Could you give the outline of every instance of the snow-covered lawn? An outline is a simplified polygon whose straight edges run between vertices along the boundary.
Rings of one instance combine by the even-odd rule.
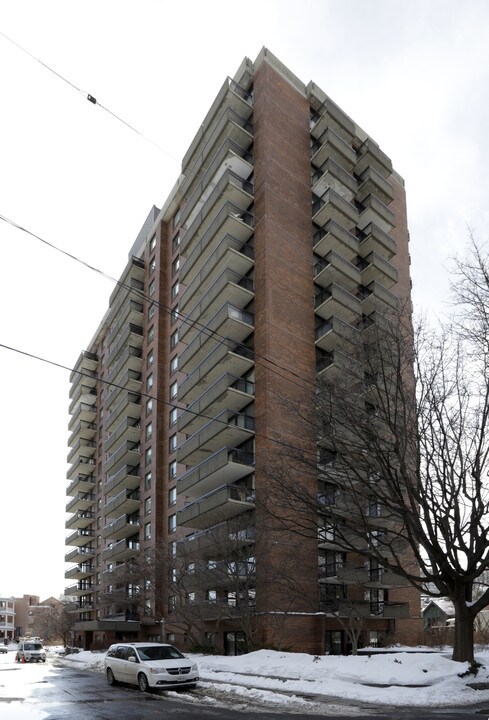
[[[251,699],[285,703],[293,701],[293,696],[310,696],[401,706],[438,706],[465,705],[489,700],[489,690],[476,690],[467,683],[489,683],[489,649],[481,651],[475,659],[483,665],[476,678],[472,675],[460,677],[468,668],[468,664],[450,661],[450,651],[433,653],[421,648],[415,652],[397,652],[393,654],[381,654],[372,650],[371,655],[354,656],[314,656],[305,654],[263,650],[237,657],[192,655],[198,664],[203,687],[214,685],[243,697],[248,693]],[[102,672],[104,653],[83,652],[61,658],[63,663]]]

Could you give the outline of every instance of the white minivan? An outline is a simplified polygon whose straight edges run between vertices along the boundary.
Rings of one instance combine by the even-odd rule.
[[[113,685],[119,682],[136,684],[143,693],[151,689],[165,689],[194,688],[199,678],[197,665],[187,658],[173,646],[168,644],[136,642],[137,643],[119,643],[111,645],[108,650],[104,662],[106,677],[109,685]]]
[[[15,659],[19,662],[46,662],[46,653],[40,639],[38,638],[20,638]]]

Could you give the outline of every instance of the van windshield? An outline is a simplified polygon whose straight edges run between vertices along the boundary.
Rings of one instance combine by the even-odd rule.
[[[36,650],[42,650],[42,645],[39,643],[25,643],[24,645],[24,649],[27,650],[31,651]]]
[[[162,660],[182,658],[185,656],[173,646],[148,646],[146,647],[138,647],[137,651],[142,661],[153,660]]]

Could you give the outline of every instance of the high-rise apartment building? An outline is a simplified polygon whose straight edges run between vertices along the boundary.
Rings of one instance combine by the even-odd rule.
[[[306,86],[264,48],[254,63],[246,58],[233,79],[226,79],[183,160],[181,175],[162,209],[153,208],[129,254],[129,260],[92,341],[79,358],[71,376],[67,538],[70,586],[65,593],[76,597],[75,640],[84,647],[102,647],[117,639],[169,639],[183,646],[212,644],[232,654],[252,642],[320,653],[347,649],[345,627],[326,600],[340,588],[346,598],[348,579],[336,571],[321,574],[317,568],[333,567],[340,553],[330,538],[304,537],[285,531],[271,537],[269,460],[297,442],[315,455],[316,439],[293,408],[321,378],[349,363],[340,343],[347,327],[358,327],[373,308],[391,310],[410,298],[408,234],[403,182],[380,147],[313,82]],[[370,603],[363,627],[364,642],[386,641],[417,642],[421,625],[418,594],[407,586],[370,575],[361,580],[360,593]],[[297,483],[318,482],[305,473]]]

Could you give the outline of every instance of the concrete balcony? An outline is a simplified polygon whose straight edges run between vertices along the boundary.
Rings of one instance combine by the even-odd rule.
[[[254,454],[237,448],[224,447],[219,450],[188,471],[178,479],[177,489],[179,494],[186,494],[194,497],[198,497],[206,494],[225,484],[230,485],[254,471],[255,459]]]
[[[386,233],[390,232],[394,226],[395,222],[394,213],[374,195],[370,194],[363,200],[362,205],[363,209],[360,213],[357,223],[359,228],[362,230],[372,223],[374,224]]]
[[[362,316],[362,304],[360,299],[338,285],[332,284],[315,297],[315,311],[317,315],[327,320],[334,316],[345,322],[354,323]]]
[[[375,196],[385,204],[388,205],[394,200],[394,191],[390,182],[373,167],[369,166],[364,172],[359,181],[358,191],[355,196],[358,202],[362,203],[369,194],[373,194]]]
[[[332,189],[328,189],[320,199],[313,195],[312,214],[313,224],[323,227],[328,221],[332,220],[348,230],[352,229],[357,225],[359,217],[358,211],[356,207]]]
[[[386,154],[381,151],[379,147],[372,139],[368,138],[362,145],[358,152],[358,160],[355,166],[355,175],[362,176],[369,166],[373,167],[379,174],[386,178],[392,173],[392,163]]]
[[[140,466],[126,465],[119,469],[117,473],[108,478],[103,488],[106,495],[118,495],[124,489],[136,490],[139,487],[141,479],[141,475]]]
[[[197,265],[193,268],[194,272],[187,275],[187,279],[192,278],[190,284],[188,284],[179,301],[180,314],[187,314],[201,299],[212,283],[226,270],[230,270],[237,277],[245,277],[253,267],[253,248],[248,245],[244,245],[229,236],[225,236],[217,246],[213,252],[204,257],[200,256]],[[190,267],[190,257],[182,268]],[[181,275],[181,281],[184,282]]]
[[[253,185],[238,174],[226,168],[226,163],[233,167],[246,178],[253,172],[253,166],[231,152],[210,183],[199,197],[198,201],[193,211],[188,217],[186,225],[187,229],[182,236],[180,243],[180,250],[183,255],[190,253],[198,240],[208,229],[212,225],[214,218],[227,201],[244,211],[253,203]]]
[[[254,366],[254,356],[253,351],[240,345],[235,346],[234,342],[222,341],[207,356],[187,377],[180,385],[178,391],[178,400],[189,405],[208,387],[224,373],[241,377]]]
[[[118,442],[129,442],[136,443],[140,441],[141,437],[141,429],[139,421],[126,417],[119,424],[107,437],[104,448],[105,452],[107,452]]]
[[[95,548],[84,546],[82,547],[78,547],[71,551],[65,555],[65,562],[70,563],[81,563],[85,562],[89,559],[95,557]]]
[[[84,511],[79,511],[70,516],[67,520],[65,524],[65,529],[71,529],[73,528],[82,529],[86,528],[94,522],[95,518],[95,512],[88,510]]]
[[[88,528],[78,529],[73,532],[65,539],[65,544],[70,546],[71,545],[79,546],[79,547],[87,545],[95,536],[95,530]]]
[[[71,432],[78,424],[81,421],[85,422],[89,424],[93,423],[96,418],[96,414],[97,414],[95,405],[86,403],[80,401],[80,402],[75,408],[69,423],[69,428]]]
[[[226,235],[233,237],[240,243],[245,243],[250,239],[253,234],[254,226],[254,217],[252,213],[228,201],[223,206],[217,213],[205,232],[201,236],[199,232],[199,239],[194,238],[195,248],[186,247],[187,256],[195,259],[200,269],[202,267],[198,259],[204,252],[211,254],[216,248]],[[195,262],[185,269],[186,274],[195,263]],[[188,259],[182,269],[189,264]],[[197,254],[197,248],[201,249]]]
[[[143,331],[142,326],[132,323],[128,323],[114,339],[113,343],[109,347],[107,359],[108,365],[111,366],[115,361],[119,359],[121,355],[127,346],[140,349],[142,347],[143,339]]]
[[[141,456],[141,448],[139,442],[123,441],[106,460],[103,465],[103,472],[113,475],[117,473],[122,468],[127,465],[134,467],[140,464]]]
[[[121,421],[123,413],[127,417],[133,420],[140,420],[141,414],[141,400],[140,396],[126,391],[126,392],[109,414],[105,422],[105,429],[111,433]]]
[[[396,253],[396,244],[393,238],[388,234],[382,230],[375,224],[371,223],[363,229],[359,247],[359,254],[363,257],[367,256],[371,252],[375,252],[386,260],[390,260]]]
[[[363,378],[363,366],[353,356],[339,350],[335,349],[318,360],[316,366],[317,373],[322,379],[330,381],[335,379],[335,377],[348,375],[352,376],[357,380]]]
[[[366,287],[362,287],[359,291],[358,296],[361,301],[363,314],[368,316],[378,309],[382,315],[389,312],[397,312],[399,305],[399,301],[398,297],[374,280]]]
[[[90,563],[83,563],[71,568],[65,572],[65,579],[69,580],[78,579],[82,579],[88,577],[94,573],[94,566]]]
[[[208,323],[222,306],[225,302],[239,309],[246,307],[254,298],[253,279],[235,274],[232,270],[226,268],[218,277],[211,277],[204,287],[202,294],[194,299],[198,300],[181,324],[179,332],[180,340],[190,344],[194,338],[201,332],[202,327]]]
[[[118,540],[129,537],[138,532],[141,527],[139,516],[123,514],[115,520],[111,522],[102,529],[102,538],[110,538],[113,540]]]
[[[246,488],[233,485],[224,485],[178,511],[177,516],[177,525],[198,528],[203,528],[213,526],[219,522],[223,522],[244,512],[254,509],[254,498]]]
[[[254,263],[254,254],[251,242],[243,242],[228,234],[219,241],[216,247],[214,244],[202,247],[202,241],[198,242],[194,249],[188,256],[180,271],[180,281],[188,286],[180,298],[184,308],[195,290],[199,287],[201,280],[195,278],[204,278],[218,266],[222,271],[225,267],[232,270],[239,275],[243,276],[248,274]]]
[[[182,172],[191,178],[197,173],[203,161],[215,146],[221,136],[229,136],[238,143],[242,137],[234,134],[240,131],[236,129],[230,133],[226,132],[229,121],[245,129],[250,135],[251,129],[247,122],[250,118],[253,111],[252,94],[241,87],[231,79],[227,78],[220,90],[182,161]],[[246,142],[241,142],[244,148]]]
[[[252,315],[226,302],[217,312],[206,325],[206,329],[201,331],[179,356],[179,370],[187,373],[203,361],[207,355],[211,352],[219,338],[226,338],[236,343],[242,343],[254,330],[254,319]]]
[[[96,462],[94,458],[81,456],[77,458],[77,459],[69,469],[67,473],[67,477],[71,482],[77,474],[87,476],[92,474],[96,466]]]
[[[351,233],[342,226],[330,219],[322,228],[317,228],[314,233],[313,240],[313,244],[314,252],[324,258],[331,250],[336,252],[346,260],[350,262],[355,259],[359,253],[359,242],[356,236]]]
[[[88,593],[93,592],[94,588],[94,584],[90,582],[82,581],[65,589],[65,595],[67,596],[80,597]]]
[[[80,354],[70,376],[70,382],[75,386],[83,380],[84,384],[95,387],[97,380],[96,373],[98,365],[98,357],[96,354],[85,351]]]
[[[107,343],[112,343],[114,339],[124,325],[131,324],[143,327],[144,321],[144,314],[143,316],[144,307],[142,303],[128,297],[121,305],[119,309],[107,335]]]
[[[358,185],[356,179],[343,168],[330,158],[326,162],[323,166],[319,169],[313,167],[311,182],[313,194],[320,198],[330,188],[336,192],[349,202],[353,201],[358,191]]]
[[[67,457],[67,462],[71,464],[73,463],[77,463],[81,457],[89,458],[94,456],[96,453],[96,443],[91,440],[87,440],[80,438],[71,449]]]
[[[314,94],[315,90],[313,84],[311,84],[311,94],[309,100],[314,107],[319,106],[311,115],[310,126],[312,137],[319,139],[328,128],[333,130],[344,139],[348,142],[351,142],[355,136],[355,125],[351,119],[327,96],[320,104]]]
[[[126,348],[117,361],[111,368],[107,376],[108,382],[115,382],[119,384],[118,380],[121,375],[129,370],[140,374],[142,370],[142,350],[139,348],[130,346]]]
[[[246,180],[253,173],[253,159],[252,154],[229,138],[225,138],[206,164],[201,166],[202,174],[196,178],[181,214],[181,225],[187,227],[190,234],[189,239],[194,236],[192,226],[195,221],[204,221],[205,214],[210,212],[218,197],[224,193],[232,201],[242,206],[248,206],[253,195],[253,185]],[[247,197],[243,197],[237,189],[241,187],[246,193]],[[237,187],[233,188],[226,187],[230,181]],[[228,171],[230,175],[227,180],[222,180]],[[184,249],[188,246],[184,242]]]
[[[220,377],[195,400],[178,419],[178,430],[189,435],[193,433],[207,421],[208,417],[215,417],[226,409],[235,413],[240,411],[254,399],[254,383],[226,373]]]
[[[70,496],[74,496],[79,493],[87,493],[92,492],[96,485],[95,477],[92,475],[78,474],[67,487],[66,495]]]
[[[111,560],[112,561],[124,561],[138,554],[140,549],[140,545],[139,541],[130,540],[126,539],[122,539],[110,547],[102,551],[102,560],[105,561]]]
[[[140,494],[138,490],[125,489],[108,502],[105,507],[105,517],[118,517],[122,514],[132,514],[139,510],[140,502]]]
[[[324,288],[328,288],[330,285],[335,284],[351,292],[361,283],[361,273],[358,267],[357,267],[337,253],[332,250],[323,258],[314,264],[313,272],[314,276],[314,282]]]
[[[66,513],[72,513],[78,511],[88,510],[94,506],[95,502],[95,495],[90,492],[79,492],[66,504]]]
[[[331,352],[335,349],[349,347],[354,348],[359,338],[359,331],[349,323],[346,323],[339,319],[333,316],[316,328],[316,347],[317,347],[327,352]]]
[[[79,419],[78,421],[72,429],[72,433],[69,438],[68,442],[68,446],[73,448],[80,440],[90,441],[94,439],[96,435],[97,427],[95,423],[90,423],[83,421]]]
[[[205,459],[212,453],[224,446],[229,447],[236,447],[254,436],[254,418],[242,413],[233,413],[226,409],[215,418],[206,423],[177,449],[177,461],[189,465],[199,463]]]
[[[361,263],[361,285],[368,286],[372,281],[377,281],[386,288],[390,288],[396,284],[398,280],[398,275],[397,270],[392,264],[376,253],[372,252],[363,259]]]
[[[331,128],[327,128],[319,139],[312,139],[311,146],[311,161],[314,166],[318,168],[322,167],[327,160],[331,158],[333,160],[347,171],[351,173],[357,164],[357,156],[351,145],[347,142]]]
[[[82,402],[89,405],[95,405],[97,398],[97,391],[95,387],[88,385],[85,381],[85,377],[83,377],[82,382],[72,386],[70,394],[71,401],[69,407],[69,413],[71,416],[74,412],[78,403]]]

